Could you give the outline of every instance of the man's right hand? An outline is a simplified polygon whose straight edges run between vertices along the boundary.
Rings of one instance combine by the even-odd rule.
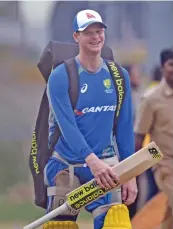
[[[93,153],[92,153],[88,156],[87,156],[85,160],[87,164],[90,168],[98,184],[99,185],[103,188],[107,188],[111,189],[116,187],[116,185],[119,181],[119,179],[115,172],[113,171],[112,167],[107,164],[101,160]]]

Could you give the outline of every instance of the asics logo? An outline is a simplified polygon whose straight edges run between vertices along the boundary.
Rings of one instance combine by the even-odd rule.
[[[85,93],[87,91],[88,87],[88,85],[87,84],[83,84],[82,88],[81,89],[81,93]]]

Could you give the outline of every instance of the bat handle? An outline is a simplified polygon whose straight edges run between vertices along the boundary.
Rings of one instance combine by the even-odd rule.
[[[38,227],[46,222],[50,220],[58,215],[62,214],[64,212],[68,209],[68,207],[66,203],[64,203],[64,204],[50,212],[44,216],[35,221],[28,225],[23,228],[24,229],[34,229]]]

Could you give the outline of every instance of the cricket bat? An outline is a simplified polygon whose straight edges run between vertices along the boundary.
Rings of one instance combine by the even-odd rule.
[[[60,214],[62,214],[66,209],[70,209],[73,214],[75,214],[82,208],[86,206],[112,190],[113,189],[104,189],[100,187],[97,183],[95,179],[92,180],[77,188],[71,192],[67,194],[67,199],[65,203],[59,207],[37,220],[23,228],[26,229],[34,229],[55,217]],[[114,166],[113,169],[119,177],[119,181],[116,185],[115,189],[126,183],[126,182],[139,175],[151,167],[159,162],[163,157],[163,155],[158,147],[155,142],[152,142],[146,146],[121,162]]]

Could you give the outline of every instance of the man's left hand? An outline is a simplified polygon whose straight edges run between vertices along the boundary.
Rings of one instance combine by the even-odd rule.
[[[137,196],[138,190],[136,180],[136,178],[133,178],[133,179],[129,181],[125,184],[122,187],[122,200],[124,204],[128,205],[132,204],[135,200]]]

